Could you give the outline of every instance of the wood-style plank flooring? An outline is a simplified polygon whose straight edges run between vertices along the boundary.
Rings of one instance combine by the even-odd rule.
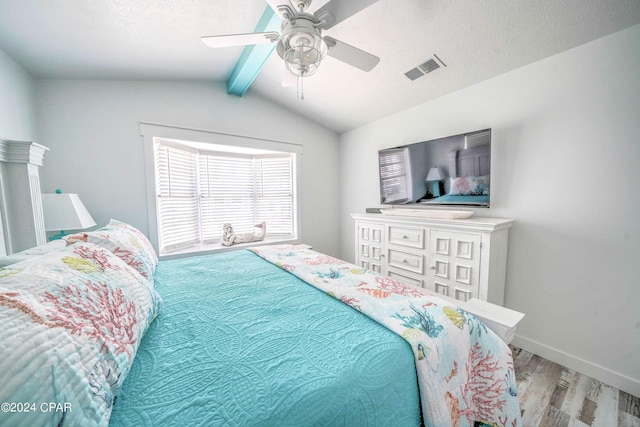
[[[640,427],[640,399],[610,386],[514,346],[510,346],[512,350],[524,427],[632,427]]]

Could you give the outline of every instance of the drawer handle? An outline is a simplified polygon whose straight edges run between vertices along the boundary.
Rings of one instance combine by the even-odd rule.
[[[405,264],[408,264],[408,261],[405,259],[404,258],[402,262]]]
[[[437,268],[435,266],[431,266],[430,268],[431,270],[435,270]]]
[[[403,234],[402,239],[408,239],[408,236],[404,235]]]

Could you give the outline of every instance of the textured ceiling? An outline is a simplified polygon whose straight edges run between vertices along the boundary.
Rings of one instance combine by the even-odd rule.
[[[329,57],[324,60],[316,74],[304,80],[304,101],[297,100],[295,87],[282,88],[284,67],[280,58],[274,53],[249,90],[260,94],[337,132],[342,132],[620,30],[640,23],[640,0],[381,0],[324,33],[379,56],[382,60],[371,72],[365,73]],[[36,78],[226,81],[242,51],[241,47],[214,49],[206,47],[199,39],[203,35],[251,32],[268,4],[263,0],[0,0],[0,48]],[[430,58],[435,53],[447,65],[412,82],[404,76],[405,72]],[[310,9],[314,11],[327,0],[315,0]]]

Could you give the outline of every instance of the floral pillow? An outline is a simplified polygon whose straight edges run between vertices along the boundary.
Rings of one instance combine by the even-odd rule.
[[[114,401],[130,369],[141,339],[157,312],[162,299],[140,274],[107,249],[90,243],[81,242],[57,251],[0,269],[0,354],[0,402],[17,402],[23,410],[15,412],[0,411],[0,425],[86,425],[107,426]],[[46,402],[57,404],[55,410],[41,407]]]
[[[69,245],[78,242],[87,242],[99,245],[109,250],[121,258],[128,264],[149,280],[153,280],[153,275],[158,262],[158,257],[153,247],[144,234],[131,225],[112,219],[106,226],[94,231],[79,233],[64,237]]]
[[[450,195],[489,195],[489,175],[485,175],[483,176],[453,177],[450,178]]]

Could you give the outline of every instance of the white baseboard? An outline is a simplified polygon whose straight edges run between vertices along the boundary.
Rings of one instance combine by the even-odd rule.
[[[511,344],[522,349],[554,362],[623,391],[637,397],[640,397],[640,380],[632,378],[585,360],[520,335],[516,334]]]

